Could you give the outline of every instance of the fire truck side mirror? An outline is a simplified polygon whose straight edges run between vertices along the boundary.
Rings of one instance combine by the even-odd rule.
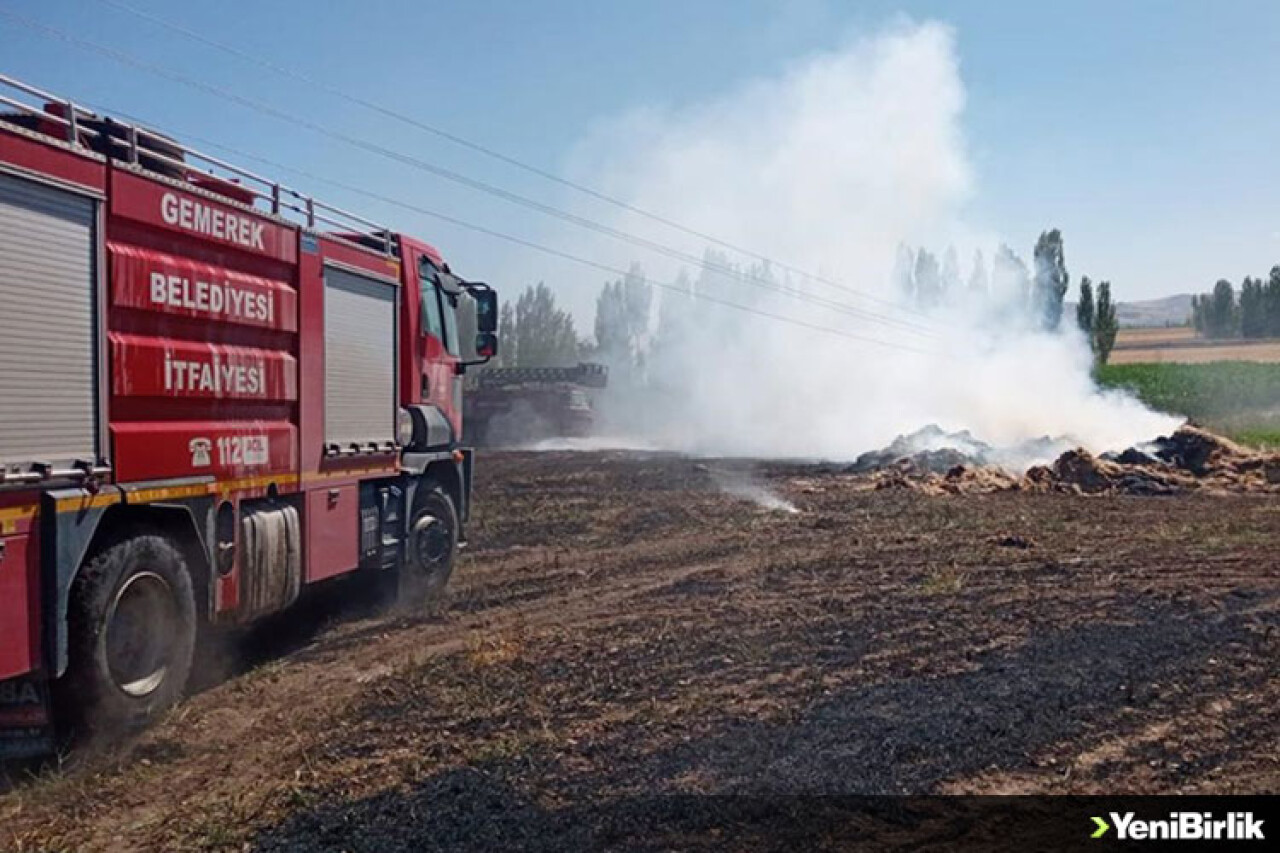
[[[478,331],[482,333],[492,334],[498,330],[498,301],[496,292],[488,288],[481,290],[472,290],[471,293],[476,300],[477,304],[476,318]],[[477,352],[481,349],[477,345]]]
[[[476,335],[475,348],[477,356],[486,360],[493,358],[498,354],[499,345],[497,336],[492,332],[482,332]]]

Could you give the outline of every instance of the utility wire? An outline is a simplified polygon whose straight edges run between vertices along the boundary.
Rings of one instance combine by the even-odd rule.
[[[321,90],[327,94],[433,135],[454,144],[660,224],[706,242],[774,266],[793,274],[898,310],[924,317],[922,313],[822,276],[721,239],[588,186],[526,162],[363,97],[350,93],[300,71],[284,66],[245,50],[216,40],[190,28],[117,0],[98,0],[98,2],[275,73]]]
[[[627,276],[630,271],[480,225],[361,187],[325,177],[257,155],[193,134],[181,133],[184,137],[235,156],[260,163],[271,168],[295,174],[303,178],[439,220],[452,225],[614,275]],[[702,300],[768,319],[848,339],[920,355],[936,355],[936,352],[896,342],[887,341],[805,321],[691,290],[678,284],[646,279],[647,284],[690,298]],[[85,102],[101,113],[117,115],[142,126],[155,126],[155,123],[103,105]]]
[[[311,120],[145,60],[111,47],[75,35],[1,8],[0,14],[27,28],[78,47],[98,53],[120,63],[137,68],[262,113],[281,121],[299,126],[321,135],[465,186],[572,224],[671,258],[707,268],[749,285],[793,294],[797,298],[873,322],[889,325],[922,337],[937,337],[934,329],[921,323],[887,316],[865,309],[800,292],[706,259],[593,221],[396,150],[334,130]]]

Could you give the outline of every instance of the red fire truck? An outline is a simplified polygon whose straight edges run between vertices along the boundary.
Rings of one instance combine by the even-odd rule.
[[[36,754],[50,747],[53,712],[65,710],[90,730],[141,724],[180,698],[190,668],[199,623],[244,623],[289,606],[306,586],[359,571],[417,601],[438,592],[448,579],[469,509],[473,454],[462,441],[462,373],[496,352],[496,296],[488,286],[456,277],[436,249],[141,127],[108,118],[0,75],[0,757]],[[479,335],[465,357],[455,312],[461,298],[475,298]]]

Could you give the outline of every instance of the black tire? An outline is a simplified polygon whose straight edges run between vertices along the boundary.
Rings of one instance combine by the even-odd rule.
[[[440,487],[422,485],[416,498],[405,550],[405,559],[399,570],[398,598],[401,606],[413,608],[437,604],[441,600],[457,559],[459,535],[459,522],[456,509],[450,497]]]
[[[142,534],[119,542],[98,553],[80,572],[71,589],[68,615],[69,659],[62,694],[72,721],[88,734],[100,734],[141,727],[181,699],[191,670],[197,623],[191,578],[182,554],[167,538]]]

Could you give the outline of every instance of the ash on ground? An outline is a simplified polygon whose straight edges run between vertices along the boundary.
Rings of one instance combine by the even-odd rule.
[[[966,432],[948,433],[933,424],[909,435],[900,436],[884,449],[863,454],[846,470],[865,476],[869,489],[903,488],[934,494],[982,493],[1004,491],[1058,492],[1096,494],[1171,495],[1195,491],[1280,493],[1280,454],[1254,451],[1189,423],[1170,435],[1123,451],[1096,456],[1066,440],[1045,437],[1010,448],[995,448]]]

